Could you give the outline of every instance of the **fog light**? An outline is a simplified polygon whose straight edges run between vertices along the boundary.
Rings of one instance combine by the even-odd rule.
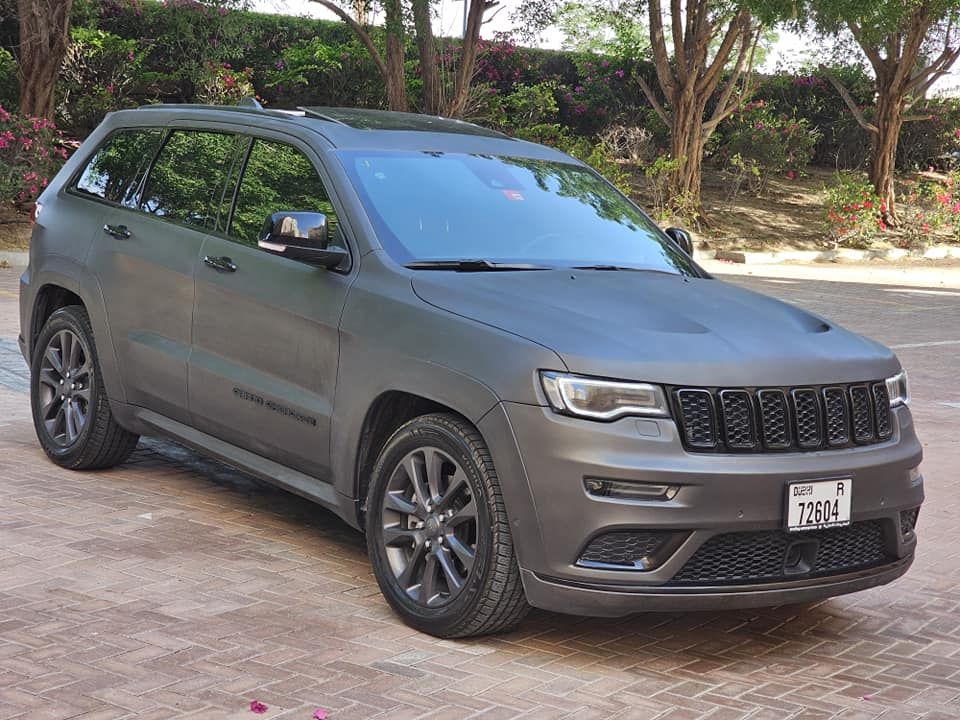
[[[584,486],[588,494],[592,496],[620,499],[665,501],[673,499],[679,491],[679,486],[657,483],[651,483],[640,481],[616,480],[592,478],[584,478]]]

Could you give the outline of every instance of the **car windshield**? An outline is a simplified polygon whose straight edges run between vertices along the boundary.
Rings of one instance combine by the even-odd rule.
[[[528,158],[435,152],[353,151],[339,151],[339,155],[372,220],[380,241],[393,259],[404,264],[433,261],[480,260],[498,264],[523,263],[555,267],[583,267],[641,269],[688,275],[698,274],[690,260],[640,210],[593,171],[575,164]]]

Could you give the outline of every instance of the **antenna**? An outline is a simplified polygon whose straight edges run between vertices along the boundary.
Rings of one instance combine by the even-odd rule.
[[[257,109],[259,110],[263,108],[260,102],[254,97],[248,97],[250,96],[242,98],[237,104],[237,107]]]

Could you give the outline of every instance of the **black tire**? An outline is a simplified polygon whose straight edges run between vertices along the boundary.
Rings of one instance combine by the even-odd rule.
[[[415,418],[398,429],[384,446],[373,470],[366,505],[366,527],[369,551],[374,572],[386,600],[408,625],[435,636],[449,638],[482,635],[506,631],[516,626],[529,611],[522,585],[509,523],[496,472],[488,448],[475,428],[456,415],[436,413]],[[446,537],[447,556],[454,558],[453,544],[458,542],[456,535],[465,527],[474,541],[471,568],[457,561],[457,569],[466,575],[456,592],[444,576],[447,565],[437,571],[437,576],[447,587],[449,599],[437,607],[428,606],[432,599],[413,597],[411,588],[401,585],[396,564],[417,556],[419,540],[411,538],[409,547],[393,544],[388,549],[385,532],[395,539],[397,531],[385,526],[385,501],[388,514],[395,503],[397,477],[409,476],[409,471],[401,471],[401,464],[425,450],[440,456],[447,469],[450,490],[456,476],[459,497],[450,502],[461,505],[448,516],[452,525],[456,516],[463,525],[455,526]],[[412,520],[413,530],[403,528],[403,532],[415,533],[425,531],[430,520],[421,525],[410,514],[398,516]],[[422,553],[440,555],[445,541],[441,540]],[[413,506],[424,505],[412,495],[399,500]],[[431,489],[430,495],[438,500],[434,510],[442,509],[443,498]],[[425,588],[425,569],[415,587]],[[442,592],[431,598],[442,600]]]
[[[34,349],[31,365],[31,404],[35,430],[41,445],[50,459],[61,467],[77,470],[92,470],[112,467],[127,459],[136,446],[139,436],[120,427],[113,417],[104,388],[90,321],[85,308],[75,305],[59,309],[50,316],[40,333]],[[56,414],[50,404],[53,373],[50,360],[47,356],[48,348],[63,364],[62,343],[64,337],[70,338],[70,343],[78,342],[85,369],[74,400],[86,410],[79,428],[73,423],[74,437],[69,437],[66,430],[57,434]],[[47,379],[41,381],[42,372]],[[54,428],[47,427],[52,421]]]

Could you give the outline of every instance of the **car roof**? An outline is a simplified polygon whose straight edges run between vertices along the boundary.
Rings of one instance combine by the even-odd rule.
[[[512,138],[502,133],[471,123],[455,119],[411,113],[368,109],[328,107],[301,107],[296,110],[263,109],[252,103],[235,106],[223,106],[180,104],[158,104],[112,113],[109,121],[113,127],[149,125],[194,119],[199,121],[220,122],[281,130],[295,126],[311,130],[321,135],[338,149],[363,150],[396,150],[458,152],[528,157],[565,162],[577,162],[559,151],[542,145]]]

